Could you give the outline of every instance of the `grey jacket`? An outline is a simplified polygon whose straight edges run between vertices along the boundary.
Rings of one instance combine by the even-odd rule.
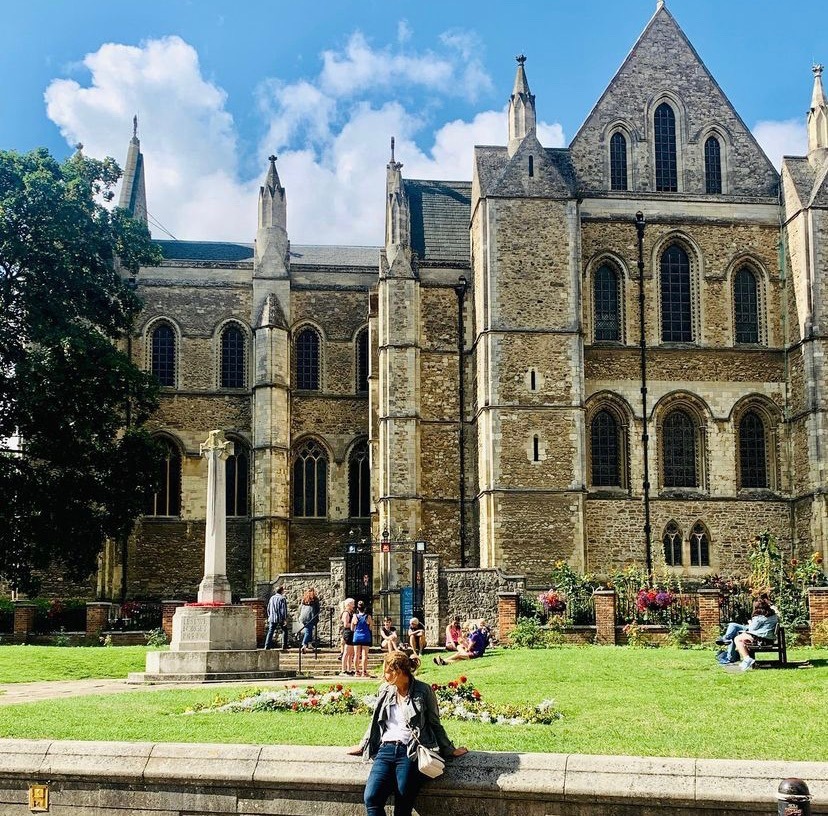
[[[761,615],[755,616],[748,621],[747,628],[747,633],[764,639],[773,640],[779,620],[776,614],[772,614],[766,617]]]
[[[405,708],[405,715],[412,729],[418,729],[420,743],[428,747],[438,749],[442,756],[449,758],[456,748],[447,735],[440,721],[438,701],[431,686],[419,680],[412,678],[408,702]],[[373,759],[380,747],[382,737],[388,717],[388,706],[395,700],[396,686],[385,683],[380,687],[378,700],[373,713],[371,722],[362,740],[363,754],[366,758]]]

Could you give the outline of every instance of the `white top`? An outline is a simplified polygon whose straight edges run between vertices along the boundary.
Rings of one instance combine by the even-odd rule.
[[[393,742],[398,741],[408,744],[412,738],[412,732],[406,721],[404,707],[397,704],[396,696],[388,707],[388,719],[386,724],[386,728],[381,740],[383,742]]]

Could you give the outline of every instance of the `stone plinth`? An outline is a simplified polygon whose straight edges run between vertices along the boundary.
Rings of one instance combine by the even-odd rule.
[[[188,682],[198,683],[234,680],[263,680],[289,676],[294,673],[279,671],[279,652],[256,650],[256,613],[252,607],[237,605],[221,605],[215,606],[194,604],[179,607],[175,612],[172,623],[172,638],[169,651],[149,652],[146,657],[146,672],[129,674],[128,680],[133,683]]]
[[[128,683],[188,682],[197,683],[218,682],[236,680],[248,680],[253,681],[294,676],[296,672],[279,670],[279,650],[254,650],[170,651],[148,652],[146,656],[146,671],[142,673],[131,673],[128,677]]]
[[[174,614],[170,651],[250,650],[256,648],[256,628],[255,611],[249,607],[239,605],[204,606],[196,604],[179,607]]]

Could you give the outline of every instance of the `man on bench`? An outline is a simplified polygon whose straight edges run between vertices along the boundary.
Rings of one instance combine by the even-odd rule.
[[[751,647],[773,641],[779,621],[778,617],[772,607],[767,595],[762,595],[754,601],[752,616],[746,625],[729,623],[723,638],[717,639],[717,644],[727,647],[717,658],[718,662],[724,665],[734,663],[741,657],[739,667],[744,671],[752,669],[756,661],[750,654]]]

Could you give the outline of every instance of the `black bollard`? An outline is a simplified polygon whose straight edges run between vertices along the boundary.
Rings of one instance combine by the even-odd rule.
[[[810,802],[811,798],[808,786],[803,780],[796,778],[788,778],[781,781],[778,788],[778,816],[810,816],[811,812]]]

